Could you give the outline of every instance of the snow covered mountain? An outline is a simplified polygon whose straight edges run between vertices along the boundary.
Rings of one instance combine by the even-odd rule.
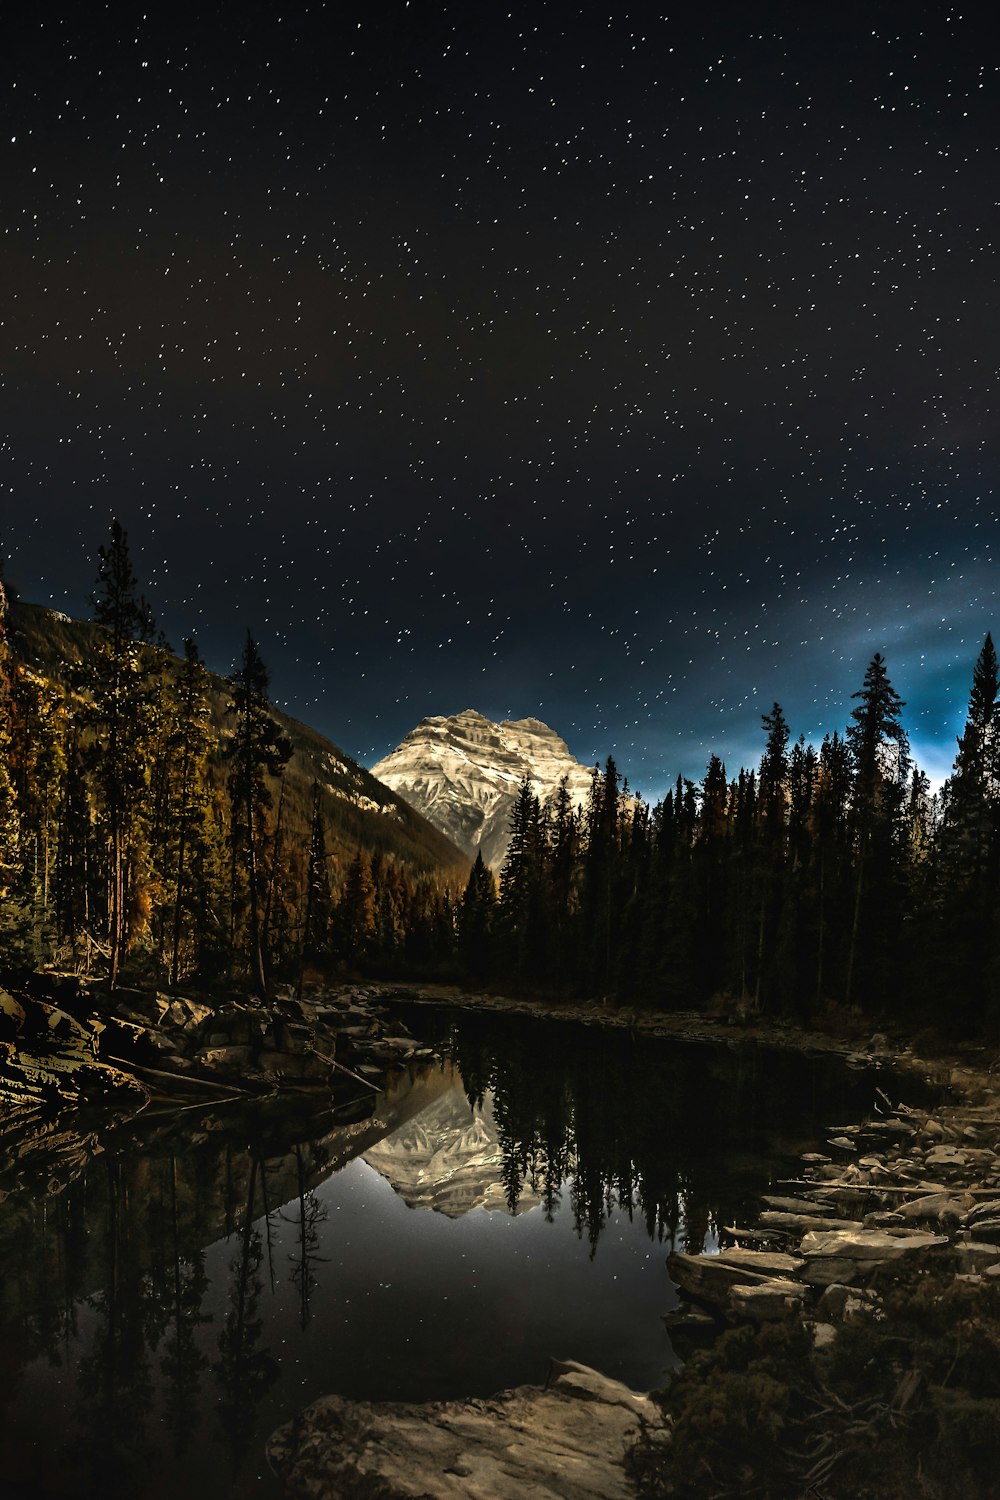
[[[495,723],[471,708],[450,717],[437,716],[424,719],[397,748],[371,769],[373,775],[403,798],[471,858],[479,849],[486,864],[499,872],[509,842],[509,819],[519,786],[527,774],[542,805],[552,800],[564,775],[574,804],[583,805],[590,790],[592,771],[574,759],[565,742],[549,727],[535,718]]]
[[[492,1094],[488,1092],[479,1108],[470,1107],[459,1074],[454,1070],[442,1076],[443,1090],[412,1119],[364,1153],[364,1160],[384,1177],[411,1208],[432,1210],[457,1219],[475,1208],[508,1212],[503,1171],[504,1156],[493,1114]],[[515,1211],[520,1215],[540,1202],[538,1193],[525,1181]]]

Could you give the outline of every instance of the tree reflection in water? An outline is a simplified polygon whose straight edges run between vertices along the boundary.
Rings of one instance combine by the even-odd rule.
[[[236,1472],[254,1431],[257,1404],[279,1375],[278,1365],[268,1349],[261,1346],[263,1327],[260,1305],[264,1287],[260,1273],[263,1257],[263,1238],[254,1221],[255,1197],[260,1163],[252,1159],[238,1255],[230,1263],[231,1279],[225,1324],[218,1341],[220,1359],[212,1367],[220,1387],[219,1424]]]
[[[118,1134],[83,1136],[75,1157],[69,1120],[56,1133],[66,1170],[46,1170],[37,1135],[29,1144],[31,1172],[8,1135],[0,1168],[0,1309],[6,1477],[39,1494],[165,1497],[217,1495],[259,1473],[262,1437],[297,1405],[334,1388],[381,1392],[401,1369],[418,1382],[437,1379],[439,1320],[423,1317],[432,1303],[483,1329],[518,1378],[538,1309],[521,1260],[502,1258],[519,1244],[568,1281],[578,1275],[558,1247],[568,1241],[575,1266],[590,1264],[557,1225],[569,1221],[601,1276],[626,1243],[622,1222],[634,1220],[653,1300],[624,1304],[657,1324],[671,1296],[662,1257],[645,1253],[648,1242],[698,1250],[720,1225],[746,1223],[778,1162],[815,1141],[817,1128],[871,1107],[872,1081],[802,1057],[650,1043],[578,1025],[401,1007],[402,1021],[455,1060],[404,1076],[386,1104],[386,1128],[334,1127],[328,1115],[235,1117],[206,1111]],[[487,1106],[469,1144],[475,1164],[441,1193],[422,1191],[422,1203],[443,1213],[392,1217],[403,1191],[352,1167],[342,1187],[324,1186],[332,1171],[395,1130],[432,1132],[430,1106],[460,1135],[467,1101]],[[539,1281],[543,1317],[559,1339],[561,1283]],[[588,1283],[572,1279],[566,1326],[575,1348]],[[475,1218],[469,1210],[502,1194],[510,1211],[538,1202],[539,1213]],[[427,1149],[446,1172],[460,1173],[459,1155],[429,1139]],[[413,1271],[406,1264],[412,1232],[423,1258]],[[466,1224],[443,1232],[446,1212]],[[278,1370],[277,1348],[294,1352]],[[496,1300],[484,1308],[480,1286]]]

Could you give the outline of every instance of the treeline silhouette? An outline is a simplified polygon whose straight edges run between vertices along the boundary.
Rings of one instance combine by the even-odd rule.
[[[662,1007],[703,1006],[711,1001],[813,1021],[831,1006],[972,1035],[989,1030],[1000,1014],[998,667],[989,635],[975,664],[966,723],[950,778],[936,796],[911,758],[900,698],[878,653],[868,666],[843,733],[828,734],[819,747],[793,739],[779,703],[763,716],[760,764],[733,777],[713,754],[699,784],[683,777],[655,807],[630,795],[612,758],[595,768],[587,804],[575,807],[565,784],[545,807],[525,780],[512,810],[510,847],[497,880],[477,857],[464,890],[448,889],[445,876],[418,875],[377,848],[357,846],[350,860],[330,858],[332,799],[313,786],[312,805],[288,822],[285,770],[291,747],[268,703],[268,672],[249,632],[221,726],[212,721],[204,667],[191,640],[180,662],[155,643],[153,619],[134,577],[125,533],[116,521],[100,558],[93,604],[99,644],[54,681],[14,657],[5,628],[6,601],[0,586],[0,963],[66,963],[170,983],[243,982],[265,994],[272,981],[362,972],[558,990]]]
[[[775,1011],[809,1023],[830,1006],[873,1013],[914,1027],[925,1023],[972,1035],[991,1029],[998,1016],[1000,805],[996,653],[988,635],[975,665],[966,723],[951,776],[937,795],[911,757],[899,698],[880,653],[871,658],[844,733],[827,734],[819,748],[792,738],[778,702],[763,718],[760,766],[731,777],[714,754],[699,785],[683,778],[655,808],[629,796],[612,759],[594,773],[588,804],[577,813],[563,786],[551,807],[542,808],[525,781],[513,812],[510,848],[497,886],[478,862],[458,910],[461,952],[470,975],[541,979],[668,1007],[688,1007],[723,998],[748,1012]]]

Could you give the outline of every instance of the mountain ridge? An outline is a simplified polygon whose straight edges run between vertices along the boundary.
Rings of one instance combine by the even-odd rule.
[[[552,803],[564,776],[573,805],[583,806],[590,792],[593,770],[577,761],[560,735],[544,722],[531,716],[515,720],[494,721],[470,707],[456,714],[428,716],[419,722],[391,753],[372,767],[372,774],[400,795],[471,858],[481,852],[485,864],[500,869],[509,843],[510,813],[526,775],[543,807]]]

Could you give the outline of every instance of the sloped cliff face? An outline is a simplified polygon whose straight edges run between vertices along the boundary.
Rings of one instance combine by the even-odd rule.
[[[419,816],[419,807],[381,782],[318,732],[288,716],[272,704],[271,713],[292,742],[292,756],[284,775],[285,796],[284,825],[290,845],[308,846],[313,784],[319,785],[329,851],[345,869],[358,851],[386,855],[417,875],[440,875],[452,884],[464,881],[468,870],[464,851],[456,848],[433,821]],[[91,656],[102,631],[94,622],[77,621],[45,607],[19,601],[11,609],[11,639],[17,659],[36,676],[53,683],[62,682],[69,667]],[[233,691],[227,680],[209,673],[208,707],[219,747],[232,725],[227,710]],[[156,647],[143,647],[152,672],[176,673],[178,659]],[[226,771],[217,754],[214,773],[220,783]]]
[[[449,1068],[441,1075],[441,1092],[407,1123],[364,1153],[364,1160],[384,1177],[411,1208],[432,1210],[456,1219],[476,1208],[509,1212],[503,1176],[503,1152],[493,1114],[492,1095],[487,1094],[481,1107],[471,1108],[458,1072]],[[515,1210],[519,1215],[539,1203],[538,1194],[524,1183]]]
[[[374,776],[401,796],[470,857],[481,851],[484,862],[498,871],[508,848],[510,815],[520,784],[527,775],[542,805],[554,800],[561,778],[566,775],[570,796],[576,806],[582,806],[589,794],[592,772],[573,757],[564,740],[543,722],[533,718],[495,723],[471,708],[457,715],[428,717],[412,730],[397,748],[371,769]]]

